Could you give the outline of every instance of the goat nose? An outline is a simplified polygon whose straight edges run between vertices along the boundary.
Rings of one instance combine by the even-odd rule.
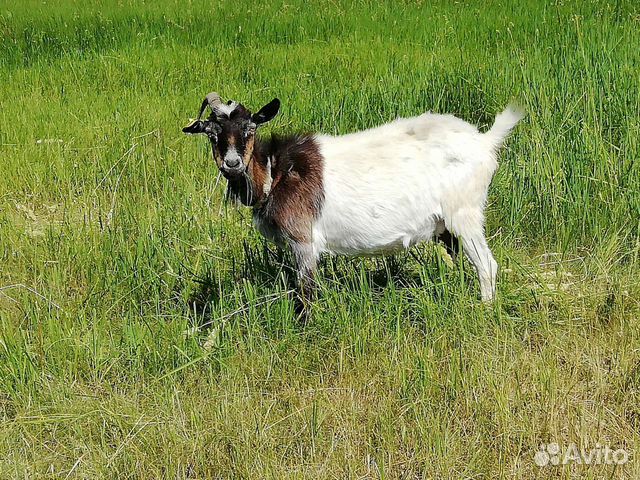
[[[240,163],[240,162],[239,158],[235,157],[231,157],[233,158],[229,158],[225,159],[225,165],[230,168],[236,168]]]

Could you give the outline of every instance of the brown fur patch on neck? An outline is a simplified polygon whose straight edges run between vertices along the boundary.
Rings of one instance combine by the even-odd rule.
[[[260,148],[253,160],[255,166],[251,172],[256,195],[258,200],[254,207],[254,217],[261,233],[280,244],[289,241],[301,243],[311,243],[313,221],[319,216],[324,200],[323,173],[323,159],[318,146],[312,135],[282,138],[274,137]],[[267,162],[270,157],[272,163],[271,167],[272,185],[269,194],[265,196],[263,190],[267,173]]]

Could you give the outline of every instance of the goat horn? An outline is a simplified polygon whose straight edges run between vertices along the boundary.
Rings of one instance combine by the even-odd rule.
[[[215,92],[209,92],[206,96],[202,104],[199,112],[198,119],[201,119],[203,113],[208,105],[213,112],[216,106],[222,103],[220,96]]]

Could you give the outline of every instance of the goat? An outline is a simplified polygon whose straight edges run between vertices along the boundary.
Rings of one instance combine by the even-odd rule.
[[[476,127],[454,116],[429,113],[409,118],[401,118],[379,127],[340,136],[312,134],[260,138],[256,136],[257,127],[275,118],[281,103],[276,97],[254,114],[235,101],[223,102],[217,93],[209,93],[204,100],[197,119],[182,129],[187,134],[206,134],[209,138],[214,159],[220,172],[228,181],[228,195],[253,208],[253,223],[265,237],[281,246],[289,245],[295,257],[300,286],[312,280],[317,261],[322,253],[365,255],[393,252],[432,239],[442,239],[451,254],[456,255],[459,239],[466,255],[478,273],[482,301],[491,302],[495,296],[497,265],[484,235],[484,211],[489,185],[497,166],[497,153],[509,133],[524,115],[511,105],[496,117],[493,126],[485,133],[480,133]],[[201,118],[208,106],[211,112],[208,119]]]

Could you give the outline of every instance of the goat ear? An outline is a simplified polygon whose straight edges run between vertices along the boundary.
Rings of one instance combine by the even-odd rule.
[[[194,134],[205,133],[205,122],[201,120],[198,119],[193,121],[182,129],[182,132],[188,134]]]
[[[257,125],[265,123],[273,119],[278,112],[280,107],[280,101],[278,98],[274,98],[271,102],[261,108],[257,113],[252,115],[252,121]]]

